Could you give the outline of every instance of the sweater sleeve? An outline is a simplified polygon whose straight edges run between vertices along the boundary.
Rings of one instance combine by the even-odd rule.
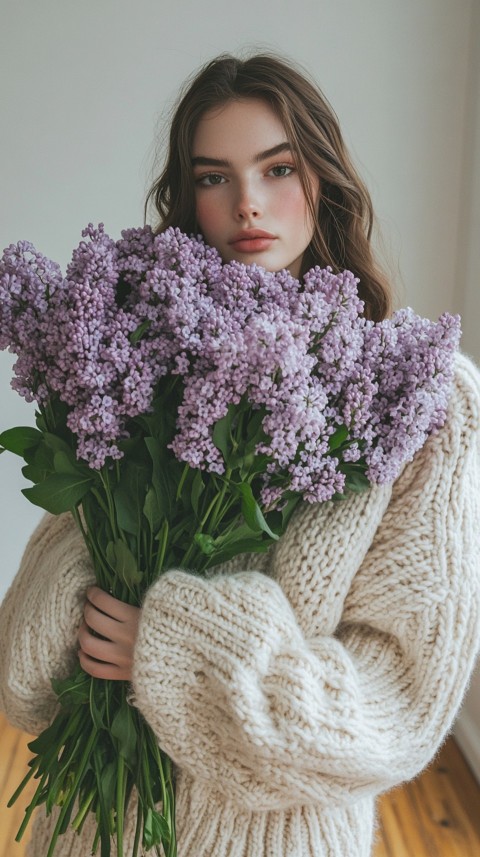
[[[480,376],[471,362],[460,355],[447,423],[417,454],[392,487],[374,487],[339,504],[303,506],[274,550],[270,575],[245,570],[206,579],[173,569],[157,581],[146,595],[135,653],[133,699],[155,732],[162,748],[192,777],[243,807],[254,810],[274,810],[305,803],[343,806],[364,795],[376,794],[416,775],[430,761],[450,729],[461,704],[480,645],[479,519],[480,515]]]
[[[70,515],[52,516],[46,514],[33,534],[24,553],[20,568],[0,607],[0,707],[14,726],[36,735],[48,725],[56,711],[56,698],[51,686],[51,678],[66,678],[76,664],[77,631],[81,621],[86,588],[94,581],[93,571],[83,539]]]

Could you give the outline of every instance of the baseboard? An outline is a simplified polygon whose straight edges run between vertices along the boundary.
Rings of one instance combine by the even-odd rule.
[[[478,726],[473,721],[464,710],[454,725],[453,734],[462,752],[478,783],[480,784],[480,731]]]

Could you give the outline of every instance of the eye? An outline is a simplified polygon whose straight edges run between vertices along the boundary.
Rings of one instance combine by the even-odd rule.
[[[293,166],[284,164],[278,164],[269,169],[269,173],[273,172],[275,177],[285,177],[289,175],[293,172],[295,168]]]
[[[211,174],[206,174],[196,179],[196,184],[204,186],[213,186],[223,183],[224,179],[221,175],[213,173],[209,173]]]

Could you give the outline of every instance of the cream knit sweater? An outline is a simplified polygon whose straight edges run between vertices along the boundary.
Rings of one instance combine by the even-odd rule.
[[[480,373],[463,354],[457,361],[456,381],[447,423],[408,464],[393,486],[374,487],[339,504],[303,505],[297,509],[283,538],[268,554],[239,557],[205,579],[177,570],[169,570],[146,594],[136,649],[132,698],[157,735],[159,743],[177,765],[178,857],[368,857],[373,840],[375,795],[417,774],[430,761],[451,727],[462,700],[480,645]],[[75,661],[76,638],[86,587],[94,579],[83,544],[69,517],[46,517],[31,538],[20,570],[0,609],[0,704],[13,724],[33,733],[45,727],[56,709],[49,677],[66,675]],[[88,857],[94,828],[87,823],[80,837],[68,832],[58,845],[58,857]],[[45,857],[53,821],[46,821],[41,809],[34,828],[29,857]],[[127,820],[126,853],[131,849],[134,822]]]

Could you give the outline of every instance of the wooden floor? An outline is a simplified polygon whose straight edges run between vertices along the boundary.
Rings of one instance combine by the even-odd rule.
[[[379,803],[380,824],[375,848],[372,857],[480,857],[480,788],[465,762],[453,738],[449,738],[438,756],[428,769],[414,781],[396,789],[381,797]],[[19,845],[14,840],[32,789],[10,809],[6,809],[6,803],[27,770],[26,765],[30,753],[26,745],[30,737],[10,727],[0,713],[0,857],[23,857],[28,839],[28,830]]]

